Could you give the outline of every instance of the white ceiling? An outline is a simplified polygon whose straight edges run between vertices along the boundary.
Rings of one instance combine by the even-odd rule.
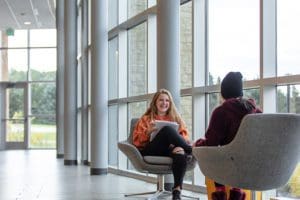
[[[55,28],[56,24],[55,19],[55,0],[0,0],[0,30],[5,30],[9,28],[18,29],[36,29]],[[25,25],[24,22],[31,22],[31,25]]]

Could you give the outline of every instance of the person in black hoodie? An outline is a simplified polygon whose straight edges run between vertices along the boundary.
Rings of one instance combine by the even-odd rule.
[[[213,111],[211,117],[210,122],[205,134],[205,138],[201,138],[197,140],[194,144],[194,146],[214,146],[225,145],[231,142],[234,138],[236,134],[242,120],[245,115],[250,114],[263,112],[256,106],[254,99],[243,99],[243,93],[242,74],[239,72],[229,72],[222,81],[221,86],[221,94],[224,100],[224,102]],[[226,200],[227,196],[224,185],[219,184],[215,182],[216,191],[212,193],[212,200]],[[245,200],[245,193],[238,188],[231,188],[229,196],[229,200]]]

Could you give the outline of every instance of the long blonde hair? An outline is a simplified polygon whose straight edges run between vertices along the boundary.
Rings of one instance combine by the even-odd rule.
[[[157,112],[156,102],[159,97],[160,94],[166,94],[169,98],[169,108],[167,111],[166,115],[170,117],[171,119],[171,120],[175,121],[180,124],[184,123],[183,122],[177,110],[175,105],[171,94],[168,90],[164,89],[160,89],[155,93],[147,110],[144,114],[144,115],[148,115],[150,118],[150,120],[154,120],[154,115],[155,115],[159,114]]]

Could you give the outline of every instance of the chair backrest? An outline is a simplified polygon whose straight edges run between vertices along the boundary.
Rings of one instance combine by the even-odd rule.
[[[228,157],[232,161],[233,173],[231,179],[227,181],[229,185],[239,185],[239,187],[260,190],[265,190],[273,188],[277,188],[287,183],[295,168],[299,161],[300,149],[300,115],[294,114],[280,114],[253,114],[245,116],[241,123],[236,136],[230,144],[222,147]]]
[[[139,118],[132,118],[130,122],[130,130],[127,140],[128,143],[132,144],[133,142],[133,131],[137,122],[138,122]]]

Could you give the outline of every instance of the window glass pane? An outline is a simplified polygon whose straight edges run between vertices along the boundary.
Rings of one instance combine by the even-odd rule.
[[[288,113],[300,113],[300,85],[288,85],[286,86],[281,86],[277,88],[277,112]],[[299,189],[300,181],[300,163],[298,163],[298,165],[290,179],[286,185],[278,189],[277,190],[278,196],[290,197],[295,198],[300,198],[300,187]]]
[[[250,98],[255,100],[257,106],[260,107],[260,90],[257,88],[253,89],[251,89],[243,90],[243,92],[244,98],[248,98],[246,99]]]
[[[299,187],[300,183],[300,162],[299,162],[293,174],[285,187],[283,187],[283,188],[285,192],[288,191],[288,193],[279,193],[279,196],[283,196],[290,197],[297,199],[299,199],[300,197],[300,191]]]
[[[147,8],[147,0],[127,0],[128,2],[128,18],[130,18],[143,11]]]
[[[91,76],[92,78],[91,71],[91,50],[89,47],[88,52],[88,103],[90,106],[91,102]]]
[[[91,45],[91,0],[88,0],[88,44]]]
[[[31,113],[34,114],[38,114],[47,115],[52,114],[50,115],[55,115],[56,111],[56,87],[55,83],[32,83],[31,85],[30,83],[31,89]]]
[[[77,10],[77,16],[78,14],[77,21],[77,45],[76,43],[77,51],[77,57],[80,56],[81,58],[82,50],[82,43],[81,41],[85,38],[82,38],[82,22],[83,24],[82,19],[82,6],[79,6]]]
[[[13,36],[9,36],[7,37],[8,41],[8,46],[9,48],[16,47],[27,47],[28,45],[27,41],[28,35],[28,34],[27,30],[15,30]],[[5,35],[3,35],[2,39],[5,38]]]
[[[281,76],[291,74],[300,74],[300,56],[299,58],[300,52],[300,29],[298,25],[300,16],[300,1],[296,0],[277,0],[277,56],[278,76]]]
[[[296,198],[300,198],[300,187],[299,189],[300,183],[300,162],[298,162],[298,165],[288,183],[289,184],[287,184],[290,189],[290,192],[288,196]],[[300,94],[299,96],[300,89],[300,85],[295,85],[297,86],[292,86],[292,93],[290,101],[291,101],[291,112],[299,114],[300,112]],[[300,155],[300,152],[299,153]]]
[[[141,101],[143,102],[139,102],[129,103],[128,106],[128,119],[129,123],[128,126],[128,130],[130,127],[130,122],[132,118],[139,118],[146,112],[147,106],[147,102],[145,101]],[[129,130],[128,131],[129,133]]]
[[[192,3],[191,1],[187,3],[186,3],[180,7],[180,60],[180,64],[181,70],[180,68],[181,78],[181,88],[188,88],[192,87],[192,65],[193,61],[192,59],[193,51],[192,46],[193,48],[192,41]]]
[[[56,46],[56,29],[31,29],[30,32],[30,47],[51,47]]]
[[[118,0],[109,0],[108,3],[108,28],[109,30],[116,26],[117,26],[118,22]]]
[[[6,120],[6,142],[23,142],[24,140],[24,133],[25,131],[24,120],[17,120],[13,119],[15,120]]]
[[[208,96],[208,100],[209,108],[208,113],[209,111],[209,116],[210,116],[214,109],[223,103],[223,98],[222,98],[220,93],[210,93]],[[243,90],[243,97],[247,99],[250,98],[254,99],[258,107],[260,107],[260,93],[259,89],[255,88],[256,89],[251,89]]]
[[[151,7],[156,5],[157,4],[157,0],[148,0],[148,7]]]
[[[141,102],[137,102],[131,103],[128,104],[128,134],[130,131],[130,122],[132,118],[140,118],[145,112],[147,108],[147,102],[145,101]],[[128,162],[128,166],[127,168],[131,170],[135,170],[135,169],[130,162]]]
[[[290,99],[289,97],[290,105],[290,112],[293,113],[300,113],[300,85],[291,85],[289,86],[290,88]]]
[[[129,96],[132,96],[144,94],[147,92],[147,36],[147,29],[146,22],[142,24],[137,26],[128,31],[128,68],[129,72],[128,74],[129,78],[129,82],[128,87]]]
[[[184,96],[186,97],[181,97],[181,109],[179,109],[180,111],[181,116],[185,122],[189,133],[190,141],[193,141],[192,123],[192,116],[193,112],[192,111],[192,96]],[[185,182],[192,183],[193,177],[193,170],[189,170],[191,171],[187,171],[185,176],[184,179]]]
[[[109,98],[110,99],[118,98],[118,82],[119,84],[118,77],[118,38],[115,38],[109,41],[109,50],[108,57],[109,55],[108,63],[109,65],[108,70],[109,76],[109,80],[108,84],[109,88],[108,92]]]
[[[77,77],[76,82],[77,80],[77,108],[81,108],[82,106],[82,100],[83,96],[82,87],[82,68],[81,59],[78,59],[77,68]]]
[[[11,81],[15,82],[20,81],[26,81],[27,79],[28,60],[27,53],[27,49],[11,49],[7,50],[0,50],[0,53],[2,57],[0,63],[1,81]]]
[[[277,89],[277,112],[284,113],[300,113],[300,85],[288,85],[286,86],[278,86]]]
[[[109,106],[109,125],[108,142],[109,152],[108,150],[109,165],[117,167],[118,163],[118,149],[117,145],[118,141],[118,106],[116,105],[114,106]]]
[[[8,101],[8,114],[7,118],[11,118],[16,119],[24,118],[24,109],[25,111],[24,104],[24,89],[22,88],[9,88],[5,91],[7,91]]]
[[[30,52],[30,66],[31,80],[35,81],[48,80],[55,80],[56,78],[56,49],[54,48],[44,48],[42,49],[31,49]]]
[[[208,95],[208,115],[209,115],[208,119],[210,120],[210,117],[214,109],[222,103],[222,98],[220,93],[211,93],[209,94]],[[208,122],[209,124],[209,121]]]
[[[259,79],[259,1],[247,0],[239,1],[241,0],[228,0],[226,1],[220,0],[209,1],[208,29],[209,33],[208,47],[209,45],[208,57],[209,73],[212,77],[212,83],[217,83],[218,78],[222,78],[230,71],[240,71],[246,80],[255,79]]]
[[[30,134],[29,144],[29,148],[56,148],[56,121],[55,116],[49,116],[47,117],[32,117],[31,119]]]
[[[185,97],[181,97],[181,106],[179,110],[180,110],[181,117],[182,117],[186,124],[186,126],[190,135],[190,139],[192,140],[193,139],[192,124],[192,96],[183,96]]]
[[[77,147],[82,147],[83,141],[82,121],[82,111],[80,108],[78,111],[77,109],[76,118],[76,127],[77,125],[76,130],[77,128],[76,133],[77,141],[76,143]],[[81,158],[85,157],[84,156],[82,153],[82,148],[77,148],[77,156]]]
[[[20,142],[24,141],[24,111],[24,89],[22,88],[9,88],[6,90],[7,100],[7,107],[8,109],[5,118],[8,120],[5,120],[6,124],[6,141],[9,142]]]
[[[278,87],[277,88],[277,112],[280,113],[287,113],[288,111],[288,105],[287,90],[287,86],[280,86]]]

